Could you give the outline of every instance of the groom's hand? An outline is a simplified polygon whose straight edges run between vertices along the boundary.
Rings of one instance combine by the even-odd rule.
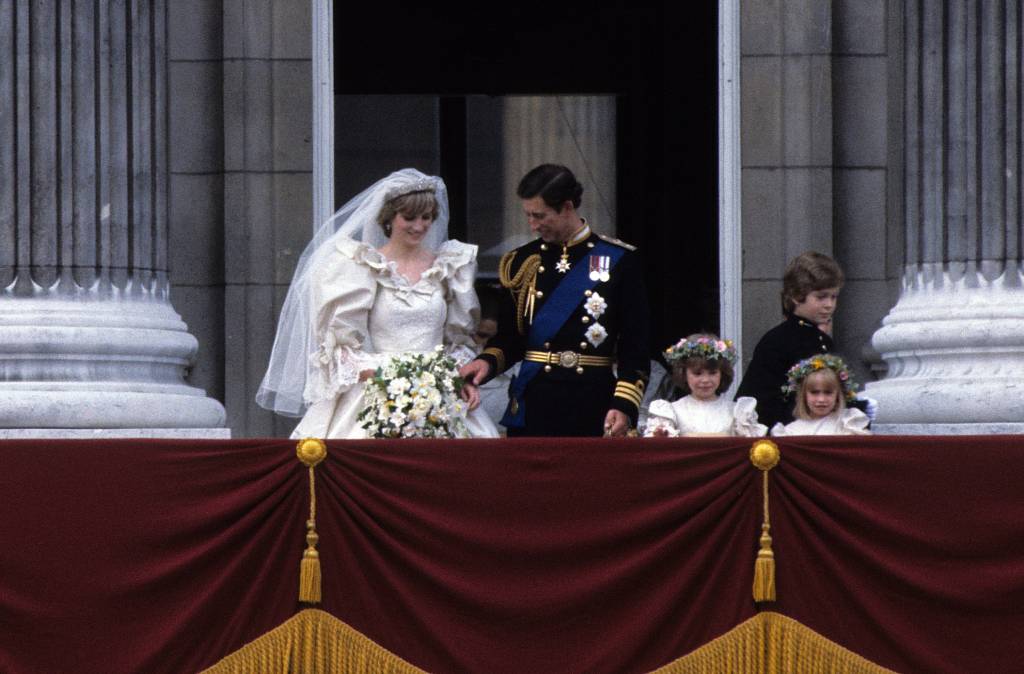
[[[468,383],[474,386],[478,385],[486,378],[489,373],[490,366],[486,361],[478,359],[474,359],[462,367],[459,371],[459,375]]]
[[[622,412],[616,409],[609,409],[606,415],[604,427],[604,433],[605,437],[624,437],[630,426],[630,421],[628,416]]]

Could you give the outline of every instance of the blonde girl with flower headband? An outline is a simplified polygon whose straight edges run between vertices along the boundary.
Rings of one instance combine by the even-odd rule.
[[[720,395],[729,388],[734,376],[733,366],[738,356],[731,340],[724,340],[711,333],[699,333],[688,336],[665,350],[665,358],[673,367],[673,377],[679,384],[685,396],[673,402],[662,399],[653,400],[649,408],[644,433],[645,437],[666,437],[728,435],[754,437],[766,435],[767,427],[758,423],[756,412],[756,400],[746,397],[733,401]]]
[[[868,415],[856,408],[847,407],[847,403],[856,399],[856,384],[846,364],[840,357],[833,354],[824,354],[802,360],[789,369],[783,393],[796,393],[794,415],[796,419],[788,424],[777,423],[772,429],[771,436],[816,435],[870,435]]]

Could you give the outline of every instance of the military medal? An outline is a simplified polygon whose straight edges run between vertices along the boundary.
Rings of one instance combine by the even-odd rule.
[[[596,281],[607,282],[610,278],[610,273],[611,261],[610,256],[595,256],[591,255],[589,259],[589,277],[591,281]]]
[[[567,273],[571,266],[568,260],[568,246],[563,245],[561,257],[556,264],[555,268],[558,273]]]

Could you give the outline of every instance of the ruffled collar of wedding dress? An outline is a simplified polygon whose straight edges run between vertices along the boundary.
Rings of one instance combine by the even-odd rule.
[[[372,269],[377,275],[379,280],[394,288],[415,290],[420,289],[428,290],[445,279],[454,275],[459,269],[472,262],[476,254],[477,246],[452,239],[443,242],[437,251],[433,262],[421,275],[415,284],[398,271],[396,262],[387,258],[377,249],[365,243],[346,237],[338,237],[336,248],[347,257]]]

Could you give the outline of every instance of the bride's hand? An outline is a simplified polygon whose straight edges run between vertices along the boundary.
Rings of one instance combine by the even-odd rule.
[[[480,395],[477,387],[469,383],[465,383],[462,388],[460,394],[463,400],[467,402],[469,410],[474,410],[480,405]]]
[[[375,370],[371,369],[367,369],[360,372],[359,377],[359,382],[364,382],[374,376]]]

